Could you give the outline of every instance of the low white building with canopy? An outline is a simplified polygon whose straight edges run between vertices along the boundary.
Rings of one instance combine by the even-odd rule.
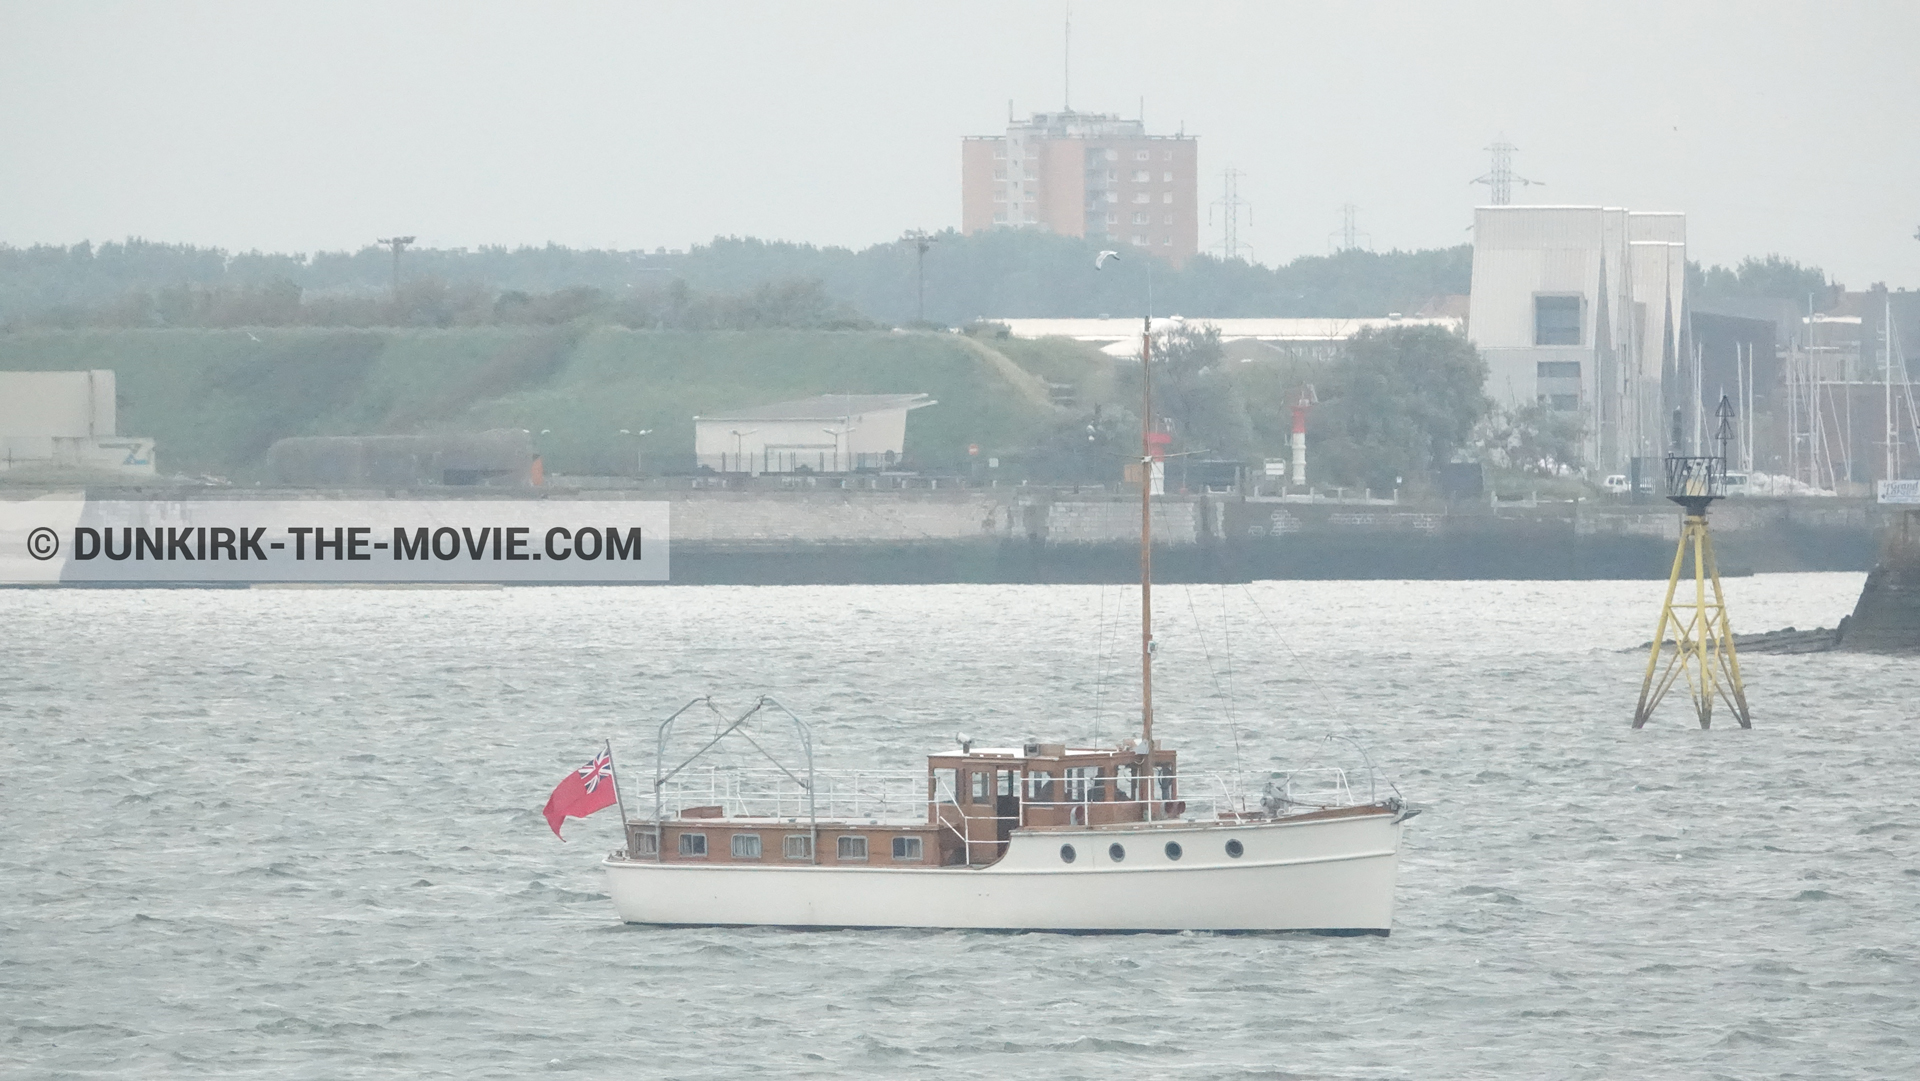
[[[926,393],[912,394],[830,394],[694,417],[697,465],[721,473],[808,473],[831,474],[883,469],[896,465],[903,458],[907,413],[936,404]]]

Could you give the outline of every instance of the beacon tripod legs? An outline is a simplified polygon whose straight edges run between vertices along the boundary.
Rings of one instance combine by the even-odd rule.
[[[1716,700],[1726,704],[1743,728],[1751,728],[1751,721],[1704,513],[1686,515],[1659,622],[1654,637],[1632,728],[1641,729],[1674,683],[1684,679],[1702,729],[1709,729]],[[1693,600],[1676,605],[1675,599],[1689,553],[1692,558]],[[1661,665],[1667,641],[1672,640],[1674,649]]]

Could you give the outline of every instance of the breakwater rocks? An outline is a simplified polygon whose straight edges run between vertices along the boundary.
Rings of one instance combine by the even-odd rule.
[[[1138,581],[1138,495],[1019,487],[916,487],[870,488],[871,479],[818,477],[735,486],[677,479],[621,488],[554,483],[543,489],[429,488],[410,490],[319,490],[119,488],[88,493],[97,499],[532,499],[580,502],[662,500],[669,504],[672,582],[682,584],[804,584],[1020,582],[1124,583]],[[1169,583],[1296,579],[1665,579],[1671,564],[1682,512],[1668,503],[1573,502],[1430,504],[1261,498],[1213,494],[1158,497],[1153,506],[1156,579]],[[1882,508],[1856,500],[1742,500],[1715,505],[1712,520],[1721,573],[1866,569],[1872,565]],[[33,493],[8,491],[1,498],[29,498]]]
[[[1920,510],[1903,510],[1885,528],[1880,557],[1869,574],[1852,614],[1842,619],[1837,627],[1802,631],[1791,627],[1766,633],[1735,636],[1735,647],[1742,653],[1800,654],[1839,650],[1891,654],[1920,654]]]
[[[1801,654],[1827,652],[1838,648],[1846,622],[1843,618],[1840,628],[1819,628],[1803,631],[1792,627],[1755,634],[1734,634],[1735,649],[1742,654]],[[1644,645],[1638,648],[1644,650],[1648,647]]]
[[[1850,651],[1905,654],[1920,654],[1920,510],[1904,510],[1885,530],[1880,558],[1868,577],[1852,614],[1843,623],[1838,648]]]

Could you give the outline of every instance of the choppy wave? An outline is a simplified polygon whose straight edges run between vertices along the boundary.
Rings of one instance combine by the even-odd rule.
[[[1920,741],[1913,738],[1920,664],[1868,656],[1755,656],[1744,663],[1757,729],[1700,731],[1673,705],[1642,733],[1627,728],[1644,658],[1619,650],[1648,638],[1659,588],[1652,583],[1319,583],[1193,588],[1161,617],[1158,728],[1193,770],[1359,763],[1327,731],[1353,735],[1426,811],[1409,830],[1395,932],[1387,939],[637,929],[615,924],[595,860],[618,840],[610,812],[552,837],[537,811],[552,784],[610,736],[635,793],[659,716],[709,691],[741,704],[768,690],[812,720],[822,765],[911,767],[954,735],[1120,739],[1133,722],[1133,590],[1091,587],[525,589],[490,592],[0,591],[0,1077],[619,1077],[1046,1078],[1885,1077],[1910,1069],[1920,991]],[[1761,576],[1727,582],[1739,627],[1830,625],[1851,606],[1860,575]]]

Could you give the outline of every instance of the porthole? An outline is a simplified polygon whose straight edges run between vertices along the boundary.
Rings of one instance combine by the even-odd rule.
[[[1071,844],[1063,844],[1060,849],[1060,857],[1062,861],[1069,864],[1075,861],[1076,857],[1076,852],[1074,848]]]
[[[1122,862],[1126,856],[1125,847],[1117,842],[1109,846],[1109,856],[1113,862]]]
[[[1244,853],[1244,847],[1241,841],[1237,839],[1231,839],[1226,842],[1225,847],[1226,854],[1230,857],[1235,858],[1241,857]]]
[[[1182,846],[1177,842],[1168,842],[1165,846],[1165,854],[1169,860],[1176,861],[1180,859],[1183,853]]]

